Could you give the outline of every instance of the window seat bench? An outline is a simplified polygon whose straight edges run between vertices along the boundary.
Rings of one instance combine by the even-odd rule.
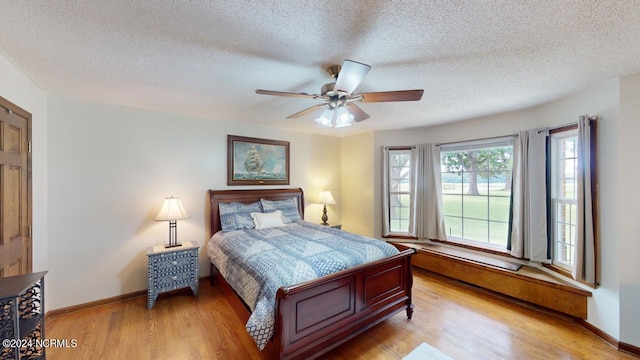
[[[503,260],[469,251],[454,249],[444,246],[420,243],[390,242],[399,249],[415,248],[419,252],[412,258],[412,265],[417,267],[508,296],[512,298],[582,319],[587,319],[587,297],[592,296],[590,292],[553,276],[538,268],[511,262],[507,259]]]

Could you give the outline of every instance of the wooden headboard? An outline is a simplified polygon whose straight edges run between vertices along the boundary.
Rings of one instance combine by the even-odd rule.
[[[209,190],[211,207],[210,212],[211,216],[210,221],[211,236],[221,229],[219,210],[219,203],[224,203],[237,202],[247,204],[258,201],[262,198],[268,200],[282,200],[290,198],[296,198],[300,215],[304,220],[304,201],[303,190],[300,188],[293,188],[291,189],[262,189],[240,190]]]

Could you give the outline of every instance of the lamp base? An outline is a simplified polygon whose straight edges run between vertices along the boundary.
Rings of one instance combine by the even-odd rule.
[[[323,221],[321,225],[329,225],[327,221],[328,221],[328,217],[327,212],[326,205],[324,205],[323,210],[322,221]]]
[[[177,222],[176,220],[173,220],[169,221],[169,243],[165,244],[165,248],[170,248],[177,247],[181,246],[181,243],[177,242]]]

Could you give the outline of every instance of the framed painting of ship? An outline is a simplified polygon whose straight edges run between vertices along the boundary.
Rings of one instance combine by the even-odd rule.
[[[285,141],[272,140],[228,135],[228,150],[227,185],[290,185],[289,167],[289,142]]]

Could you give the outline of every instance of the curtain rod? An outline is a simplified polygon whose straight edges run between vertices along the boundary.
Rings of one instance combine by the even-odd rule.
[[[547,127],[536,130],[538,134],[543,131],[550,131],[560,129],[566,127],[576,125],[577,127],[578,123],[579,122],[575,121],[561,125],[552,127]],[[589,120],[592,121],[596,121],[599,119],[598,116],[589,116]]]
[[[512,137],[517,138],[519,134],[511,134],[507,135],[498,136],[490,137],[477,139],[467,140],[443,143],[436,144],[435,146],[447,145],[461,143],[473,141],[478,141],[496,139],[508,137]]]
[[[542,128],[537,130],[536,133],[539,134],[544,131],[551,131],[567,127],[572,126],[577,126],[579,122],[575,121],[574,122],[568,123],[561,125],[552,127],[548,127]]]
[[[416,148],[416,145],[411,145],[407,146],[383,146],[383,149],[390,150],[405,150],[412,149]]]

